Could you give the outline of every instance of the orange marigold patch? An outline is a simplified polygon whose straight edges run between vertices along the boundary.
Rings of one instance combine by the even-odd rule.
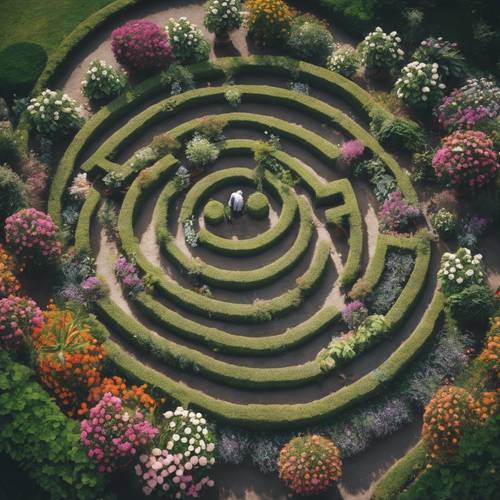
[[[21,288],[20,284],[13,272],[15,268],[15,264],[12,257],[0,243],[0,299],[12,295],[17,295]]]

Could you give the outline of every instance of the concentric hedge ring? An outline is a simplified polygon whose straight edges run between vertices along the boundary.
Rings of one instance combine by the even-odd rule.
[[[387,114],[365,91],[341,76],[315,66],[274,57],[223,59],[191,68],[196,81],[213,80],[213,85],[161,99],[165,90],[160,76],[146,81],[98,112],[76,136],[61,162],[52,185],[49,206],[51,215],[59,222],[65,189],[78,167],[98,177],[112,171],[123,173],[130,186],[120,205],[118,225],[120,251],[135,259],[140,269],[151,277],[155,288],[137,295],[131,308],[123,306],[125,299],[114,300],[120,290],[111,282],[112,294],[97,304],[97,317],[111,334],[106,346],[113,362],[130,377],[158,387],[185,404],[201,407],[221,418],[247,425],[296,425],[317,421],[373,395],[401,372],[430,337],[442,308],[442,296],[437,292],[417,327],[387,359],[353,383],[304,402],[276,403],[237,402],[251,391],[279,391],[287,387],[308,388],[320,379],[327,381],[334,375],[322,372],[316,356],[297,364],[286,360],[302,346],[325,341],[339,319],[338,302],[340,286],[349,287],[363,271],[363,255],[366,251],[363,218],[353,189],[347,177],[326,181],[311,166],[284,148],[273,153],[276,160],[296,176],[299,187],[285,186],[273,173],[265,171],[263,189],[280,202],[280,218],[264,232],[246,239],[232,239],[219,236],[208,227],[199,229],[199,242],[205,253],[232,259],[265,258],[272,249],[282,248],[274,260],[250,269],[235,269],[199,260],[180,244],[171,229],[190,217],[199,220],[205,202],[222,187],[256,184],[252,168],[235,166],[208,172],[186,192],[179,191],[173,179],[180,159],[168,154],[138,176],[131,166],[132,158],[120,164],[116,160],[130,143],[145,134],[153,124],[177,120],[167,131],[181,142],[191,137],[201,118],[180,119],[186,111],[218,103],[223,109],[226,87],[215,84],[228,72],[234,78],[243,78],[255,72],[300,79],[351,104],[365,118],[371,110]],[[236,85],[246,103],[267,103],[300,112],[346,135],[362,140],[368,150],[381,158],[407,200],[417,200],[408,178],[395,161],[362,126],[341,111],[311,95],[301,95],[279,87],[241,83]],[[367,284],[375,285],[381,277],[388,248],[402,248],[415,254],[415,265],[401,294],[385,317],[392,333],[404,325],[423,288],[431,256],[429,242],[417,237],[406,238],[380,234],[373,254],[363,276]],[[227,120],[229,129],[254,131],[252,137],[267,130],[302,148],[335,173],[340,149],[325,138],[319,128],[315,132],[283,118],[244,111],[223,111],[220,115]],[[94,188],[81,210],[74,243],[78,249],[93,252],[90,231],[103,196]],[[155,204],[151,219],[158,249],[175,272],[151,261],[143,251],[142,236],[136,232],[136,222],[152,200]],[[324,226],[345,229],[349,245],[336,284],[330,289],[325,277],[333,272],[332,256],[338,255]],[[230,138],[221,143],[221,157],[251,158],[258,143],[254,138]],[[182,381],[183,373],[199,373],[222,392],[235,395],[225,399]],[[190,287],[182,276],[195,272],[201,281],[213,287],[214,295],[208,298]],[[82,157],[90,144],[122,118],[126,123],[103,141],[88,158]],[[245,297],[256,296],[283,282],[281,293],[249,303]],[[134,108],[157,94],[157,102],[135,116],[130,116]],[[259,366],[251,361],[265,356],[274,362]],[[313,311],[308,304],[316,304],[319,289],[326,296]],[[141,317],[156,327],[151,329],[141,323]],[[236,301],[224,300],[231,291]],[[298,323],[289,322],[288,317],[301,318]],[[262,334],[253,334],[257,323]],[[169,376],[171,369],[180,375]]]

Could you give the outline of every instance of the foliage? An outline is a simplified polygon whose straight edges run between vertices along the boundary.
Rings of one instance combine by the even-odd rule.
[[[359,300],[354,300],[354,301],[347,303],[344,307],[342,311],[342,318],[350,330],[356,329],[360,325],[361,325],[368,315],[368,310],[365,306],[364,303]]]
[[[445,97],[435,111],[440,127],[444,130],[469,129],[486,120],[495,120],[498,116],[500,112],[500,89],[493,80],[483,78],[478,79],[469,79],[464,86],[454,90],[449,96]]]
[[[133,156],[131,161],[130,166],[133,170],[137,172],[147,167],[152,165],[158,158],[156,151],[150,146],[146,146],[136,151]]]
[[[322,66],[326,64],[328,58],[332,51],[334,43],[333,37],[327,28],[321,23],[298,17],[293,21],[288,42],[288,46],[292,53],[295,57]]]
[[[379,220],[381,231],[386,232],[403,232],[409,229],[410,225],[415,222],[415,220],[421,216],[421,212],[419,208],[409,205],[404,199],[400,191],[393,191],[388,195],[379,212]]]
[[[451,79],[459,80],[465,76],[467,68],[465,59],[459,50],[457,43],[447,41],[440,37],[436,38],[430,37],[421,42],[420,46],[415,51],[413,55],[413,60],[429,64],[437,63],[442,77],[448,80]]]
[[[479,238],[484,232],[490,222],[487,218],[473,216],[461,222],[460,229],[457,239],[459,245],[473,250],[477,248]]]
[[[280,453],[279,462],[279,473],[280,477],[294,494],[303,495],[319,494],[332,486],[335,482],[339,481],[342,473],[342,464],[339,451],[333,442],[328,439],[313,433],[312,435],[300,436],[294,438],[284,446]]]
[[[194,227],[194,222],[193,217],[184,221],[183,225],[184,237],[186,242],[190,247],[194,248],[198,246],[198,240],[199,236]]]
[[[471,191],[479,190],[494,180],[500,167],[498,160],[497,153],[493,148],[493,142],[484,132],[471,130],[463,131],[458,130],[443,139],[440,149],[435,153],[432,164],[438,178],[444,182],[447,186],[461,188]]]
[[[287,41],[290,33],[292,18],[292,14],[287,4],[282,0],[247,0],[245,3],[248,13],[247,23],[249,35],[253,38],[255,42],[262,46],[277,46]]]
[[[346,165],[351,166],[356,163],[360,161],[364,154],[365,150],[365,145],[359,140],[355,139],[344,142],[341,147],[340,157]]]
[[[49,174],[47,166],[39,162],[30,154],[27,159],[22,164],[20,170],[21,175],[24,180],[24,183],[29,205],[39,210],[43,210],[46,203],[46,194],[49,178]]]
[[[174,176],[174,180],[176,188],[180,190],[186,189],[190,185],[191,181],[191,177],[188,169],[181,165],[177,170]]]
[[[6,218],[23,208],[27,206],[26,194],[26,190],[21,178],[13,171],[8,166],[0,165],[0,223],[4,222]]]
[[[252,436],[244,430],[225,427],[218,427],[217,434],[216,461],[221,463],[234,464],[242,464],[247,458],[252,440]]]
[[[184,15],[177,20],[170,18],[165,28],[169,41],[172,50],[172,54],[176,61],[182,64],[190,64],[204,61],[208,59],[210,51],[210,47],[203,35],[196,25],[190,22]]]
[[[457,227],[457,218],[455,214],[444,208],[441,208],[436,212],[432,215],[431,219],[432,225],[439,235],[444,238],[448,238],[454,235],[456,231]]]
[[[231,32],[239,28],[243,21],[241,12],[242,10],[242,5],[240,0],[208,0],[205,5],[205,11],[204,24],[208,31],[220,36]]]
[[[39,326],[43,323],[42,313],[37,304],[33,300],[12,295],[7,296],[7,297],[0,299],[0,346],[10,350],[14,350],[18,348],[24,338],[29,338],[32,329]]]
[[[139,270],[133,260],[129,260],[124,256],[120,254],[115,264],[115,274],[118,279],[127,292],[128,296],[133,297],[145,289],[145,284],[139,274]]]
[[[216,145],[210,142],[206,137],[196,134],[187,144],[185,153],[186,157],[192,165],[199,167],[204,167],[213,162],[219,157],[219,150]]]
[[[472,285],[481,285],[484,281],[484,271],[481,263],[483,255],[479,254],[472,256],[470,250],[466,248],[459,248],[456,253],[444,253],[441,259],[441,264],[438,276],[442,290],[447,297],[460,292],[464,289]]]
[[[30,99],[30,103],[27,108],[29,117],[31,122],[35,128],[40,134],[51,137],[70,134],[83,125],[83,119],[79,112],[76,101],[62,91],[53,91],[47,88],[39,96]]]
[[[230,106],[234,108],[238,107],[241,103],[242,100],[241,93],[238,89],[234,88],[229,88],[224,94],[224,96],[227,102]]]
[[[15,269],[15,262],[11,255],[7,251],[1,243],[0,246],[0,300],[10,295],[17,295],[21,289],[21,286],[17,278],[14,273]]]
[[[170,95],[177,95],[181,93],[194,88],[195,86],[193,75],[187,68],[179,64],[172,64],[168,69],[168,70],[161,73],[161,77],[162,85],[170,86]]]
[[[33,329],[32,336],[33,344],[36,350],[37,362],[37,371],[42,385],[46,387],[54,397],[59,406],[70,416],[75,415],[81,401],[85,400],[90,388],[100,383],[101,377],[102,364],[105,357],[105,351],[92,334],[91,328],[77,319],[70,311],[60,310],[55,306],[49,308],[44,314],[44,323]]]
[[[124,180],[124,176],[122,172],[118,172],[113,170],[113,171],[107,173],[102,179],[103,182],[106,187],[112,189],[119,189],[122,187]]]
[[[92,186],[88,180],[86,171],[81,173],[77,174],[73,180],[72,184],[69,189],[70,195],[77,199],[82,201],[86,199],[89,193]]]
[[[146,420],[143,413],[136,409],[127,409],[121,399],[107,392],[97,404],[90,409],[89,418],[82,421],[80,428],[80,438],[82,443],[88,450],[88,456],[98,467],[99,472],[111,472],[130,463],[135,455],[143,449],[158,433],[158,429]]]
[[[151,142],[150,146],[158,158],[165,156],[168,154],[176,152],[181,146],[178,140],[169,133],[167,132],[162,134],[156,135]]]
[[[0,52],[0,95],[9,96],[15,95],[19,96],[29,94],[33,86],[46,65],[47,59],[47,54],[43,47],[35,43],[27,42],[11,44]]]
[[[383,162],[378,158],[373,158],[373,159],[362,161],[356,164],[353,170],[353,174],[356,176],[366,175],[368,176],[373,187],[373,191],[376,198],[379,202],[385,201],[389,195],[391,193],[397,189],[397,183],[394,177],[388,173]]]
[[[436,63],[427,63],[415,61],[408,64],[402,68],[400,77],[395,84],[395,89],[397,97],[403,101],[408,107],[419,109],[419,108],[430,109],[439,102],[443,95],[445,84],[441,82],[439,71],[439,65]]]
[[[248,198],[247,203],[247,209],[250,216],[255,219],[262,219],[267,217],[269,213],[269,203],[267,198],[262,192],[256,192],[251,194]]]
[[[476,329],[486,325],[494,309],[493,299],[491,291],[487,285],[472,285],[455,294],[448,297],[447,304],[452,316],[458,323],[461,327],[472,327]]]
[[[0,364],[2,368],[0,375],[0,451],[8,455],[22,466],[25,473],[37,482],[41,489],[54,500],[65,500],[72,498],[79,500],[94,500],[102,497],[104,490],[103,479],[96,472],[94,467],[87,458],[80,444],[77,424],[63,415],[50,399],[48,395],[31,377],[31,371],[26,367],[11,361],[6,353],[0,350]]]
[[[0,132],[0,165],[5,163],[15,168],[20,164],[22,159],[22,155],[17,141],[16,135],[11,131],[2,129]]]
[[[224,140],[224,130],[228,124],[228,120],[220,116],[205,116],[200,119],[196,127],[196,132],[210,141],[220,141]]]
[[[309,85],[306,83],[297,81],[293,81],[288,84],[288,88],[292,91],[301,94],[305,95],[309,95],[310,89]]]
[[[332,54],[328,57],[326,66],[329,69],[338,73],[347,78],[352,78],[357,71],[360,65],[360,59],[358,53],[350,46],[346,45],[335,49]]]
[[[120,64],[130,73],[142,72],[147,73],[157,71],[166,68],[170,60],[172,51],[171,47],[169,46],[167,33],[154,23],[144,20],[133,20],[126,23],[112,32],[112,49],[116,60]]]
[[[225,217],[224,205],[220,201],[214,200],[210,200],[205,206],[203,211],[204,219],[207,224],[214,225],[218,225],[224,221]]]
[[[364,39],[359,46],[359,52],[361,56],[362,63],[369,69],[382,70],[390,70],[397,66],[404,56],[404,52],[400,47],[401,40],[396,31],[392,31],[388,36],[379,26],[374,31],[369,33]]]
[[[7,218],[5,222],[5,237],[7,245],[11,247],[17,256],[25,260],[33,262],[38,265],[43,264],[53,259],[58,258],[61,254],[61,244],[58,240],[58,234],[59,228],[54,224],[50,215],[44,213],[32,208],[26,208],[18,211]]]
[[[139,462],[135,467],[136,473],[143,485],[142,489],[145,495],[150,495],[154,490],[168,492],[170,498],[198,497],[201,490],[206,486],[212,487],[214,483],[207,474],[210,467],[215,461],[213,454],[215,449],[215,443],[214,436],[203,415],[177,406],[175,411],[164,412],[159,435],[152,444],[152,448],[148,453],[139,456]]]
[[[111,99],[121,94],[127,85],[126,77],[121,71],[117,70],[102,60],[93,60],[90,65],[83,80],[81,89],[82,95],[91,100],[99,101],[97,100]]]

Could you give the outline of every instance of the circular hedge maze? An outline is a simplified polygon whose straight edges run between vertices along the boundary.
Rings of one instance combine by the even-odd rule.
[[[223,420],[249,426],[295,426],[316,422],[373,396],[400,375],[432,335],[443,304],[432,277],[426,278],[432,255],[429,241],[417,235],[407,237],[378,233],[377,223],[364,217],[360,196],[339,163],[339,143],[357,137],[371,154],[379,157],[407,200],[416,202],[416,195],[407,175],[367,130],[370,113],[388,114],[364,90],[341,76],[315,66],[277,57],[225,58],[191,67],[196,88],[171,96],[168,80],[159,76],[143,82],[96,113],[73,140],[60,163],[51,188],[49,209],[54,220],[60,222],[67,188],[75,175],[84,170],[96,181],[113,171],[129,187],[120,194],[116,242],[107,241],[96,214],[109,194],[97,182],[82,207],[75,236],[75,248],[95,255],[98,274],[106,281],[110,291],[96,306],[96,318],[110,332],[106,345],[111,361],[131,379],[145,381],[186,405],[196,406]],[[339,340],[343,330],[340,314],[345,295],[359,277],[367,287],[375,287],[381,278],[387,255],[396,249],[413,254],[414,265],[401,292],[382,320],[383,327],[366,332],[359,329],[347,355],[334,356],[326,347]],[[183,145],[190,140],[204,117],[215,116],[228,120],[217,161],[192,177],[187,189],[176,182],[176,173],[185,160],[184,147],[165,155],[140,172],[133,169],[134,152],[150,143],[154,135],[166,131]],[[134,261],[151,286],[131,299],[122,291],[113,273],[114,260],[119,253]],[[281,147],[272,151],[273,158],[295,182],[285,182],[280,170],[257,172],[253,152],[271,136],[279,137]],[[243,216],[225,220],[228,194],[241,188],[251,207]],[[194,248],[185,242],[183,222],[192,219],[198,243]],[[241,92],[242,104],[231,108],[224,96],[231,78],[231,87]],[[309,95],[288,90],[289,80],[305,81],[310,87]]]

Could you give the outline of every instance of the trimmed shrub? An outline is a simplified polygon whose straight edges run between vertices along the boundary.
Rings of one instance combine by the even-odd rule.
[[[267,217],[269,213],[269,203],[267,197],[262,193],[258,192],[254,192],[248,198],[246,207],[249,214],[252,218],[257,219],[263,219]]]
[[[441,259],[441,265],[437,275],[444,293],[447,297],[460,292],[470,286],[483,284],[485,274],[481,263],[483,255],[479,254],[472,256],[471,251],[466,248],[459,248],[456,253],[444,253]]]
[[[224,220],[225,216],[224,205],[220,201],[214,200],[210,200],[205,206],[203,211],[204,217],[205,222],[210,225],[216,225],[221,224]]]
[[[14,94],[18,97],[29,94],[35,83],[42,72],[47,62],[47,54],[44,48],[37,44],[28,42],[21,42],[9,46],[3,49],[0,53],[0,94],[10,96]]]
[[[195,129],[197,133],[205,137],[211,141],[219,141],[224,139],[224,130],[228,124],[228,120],[222,117],[218,116],[205,116],[199,120],[199,122]]]
[[[112,32],[112,49],[116,60],[120,64],[130,73],[142,72],[147,73],[158,71],[167,67],[170,61],[172,50],[168,42],[167,34],[158,26],[150,21],[140,20],[132,20]]]
[[[368,70],[385,71],[395,68],[404,56],[404,52],[400,47],[401,40],[396,31],[392,31],[388,36],[379,26],[374,31],[369,33],[359,45],[359,50],[363,63]]]
[[[185,154],[191,164],[197,167],[204,167],[213,162],[219,157],[219,150],[216,145],[212,143],[206,138],[200,135],[195,135],[187,144]]]
[[[331,54],[327,61],[327,68],[338,73],[347,78],[352,78],[357,71],[360,65],[360,59],[357,51],[350,46],[346,45],[334,50],[333,54]]]
[[[117,70],[102,60],[94,60],[91,63],[85,75],[85,80],[83,80],[81,89],[82,95],[86,97],[90,100],[98,100],[111,99],[121,94],[127,85],[126,77],[121,71]]]
[[[27,205],[25,186],[20,177],[8,167],[0,165],[0,224],[3,224],[6,218],[23,208]]]
[[[8,130],[2,130],[0,133],[0,165],[5,163],[13,167],[17,167],[21,163],[22,157],[16,138],[15,134]]]
[[[245,5],[249,13],[247,21],[248,29],[249,34],[256,43],[261,46],[278,46],[287,41],[290,33],[292,18],[291,12],[287,4],[282,0],[246,0]]]
[[[447,302],[449,309],[453,317],[461,327],[477,329],[487,325],[488,321],[494,310],[493,296],[490,289],[487,285],[472,285],[457,293],[450,296]]]
[[[444,208],[442,208],[432,215],[431,219],[432,225],[439,235],[444,238],[448,238],[454,235],[456,231],[457,225],[457,218],[455,214]]]
[[[242,5],[240,0],[208,0],[205,5],[205,11],[204,24],[208,31],[222,37],[239,28],[243,21],[241,12],[242,10]]]
[[[312,495],[324,492],[340,479],[342,474],[342,464],[339,450],[331,440],[318,435],[299,436],[292,439],[281,450],[278,462],[280,476],[292,493],[300,495]]]
[[[332,36],[328,29],[322,24],[312,21],[300,17],[293,22],[290,33],[290,37],[288,41],[288,46],[294,56],[298,58],[321,66],[325,65],[334,45],[334,41]]]
[[[190,64],[205,61],[209,58],[210,46],[197,26],[189,21],[186,17],[181,17],[177,20],[170,18],[165,28],[169,41],[172,50],[172,54],[176,61],[181,64]]]

